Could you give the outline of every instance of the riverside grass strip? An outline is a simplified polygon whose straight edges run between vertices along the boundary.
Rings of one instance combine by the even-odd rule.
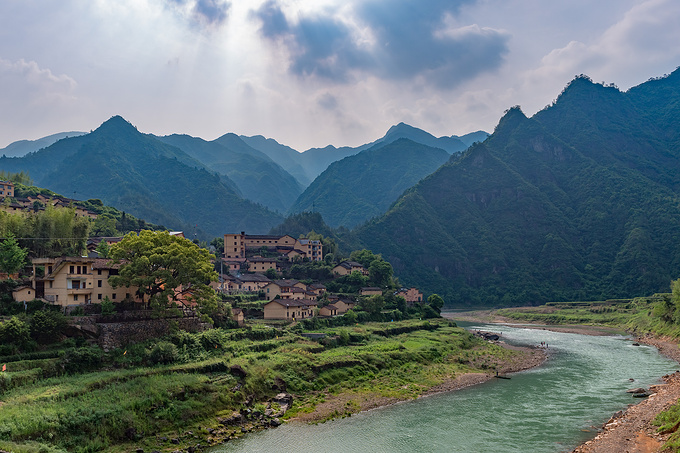
[[[4,391],[0,396],[0,448],[12,452],[54,451],[82,452],[178,449],[199,443],[206,445],[209,431],[220,426],[217,419],[241,410],[262,406],[281,390],[277,383],[284,382],[296,401],[287,416],[309,411],[328,396],[348,392],[398,399],[414,398],[457,374],[472,371],[491,370],[512,352],[479,340],[447,320],[413,320],[320,329],[327,337],[321,341],[307,340],[294,331],[262,328],[251,331],[219,331],[197,334],[181,333],[124,350],[117,350],[105,355],[100,369],[78,374],[63,374],[47,378],[36,377]],[[148,366],[148,357],[159,342],[172,343],[177,353],[172,363]],[[54,366],[53,360],[15,362],[26,370],[40,369],[34,365]],[[229,372],[236,365],[246,372],[245,378]],[[349,402],[339,417],[359,409]],[[161,438],[177,439],[179,444],[162,443]]]

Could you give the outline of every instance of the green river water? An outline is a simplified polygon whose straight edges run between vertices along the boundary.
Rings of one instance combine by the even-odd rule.
[[[588,336],[514,327],[465,324],[467,328],[501,332],[504,340],[512,344],[535,345],[548,342],[549,359],[540,367],[511,375],[511,380],[495,379],[480,385],[453,392],[439,394],[370,411],[318,425],[286,424],[278,428],[251,434],[213,449],[211,453],[244,452],[372,452],[564,452],[595,436],[598,428],[614,413],[637,401],[624,390],[658,383],[660,377],[676,370],[679,364],[660,355],[654,347],[633,346],[631,340],[622,336]]]

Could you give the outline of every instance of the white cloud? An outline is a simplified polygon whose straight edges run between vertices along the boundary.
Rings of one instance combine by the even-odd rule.
[[[576,74],[586,73],[597,81],[613,82],[624,88],[672,70],[680,63],[680,2],[673,0],[573,0],[567,3],[526,0],[282,0],[278,2],[235,0],[44,0],[40,2],[0,2],[0,147],[23,138],[35,138],[62,130],[89,130],[118,113],[144,131],[161,134],[186,133],[211,139],[228,132],[266,135],[301,150],[326,145],[356,145],[374,140],[394,124],[404,121],[438,135],[462,134],[476,129],[492,130],[505,109],[519,103],[528,115],[550,103]],[[253,21],[252,9],[262,12],[265,2],[272,7],[269,15]]]

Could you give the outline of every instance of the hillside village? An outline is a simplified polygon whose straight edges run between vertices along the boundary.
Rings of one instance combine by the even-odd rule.
[[[416,288],[401,288],[393,278],[391,265],[367,250],[353,252],[348,259],[324,254],[323,240],[289,235],[254,235],[241,232],[224,234],[221,255],[218,251],[212,263],[218,277],[209,283],[235,326],[243,326],[251,323],[275,321],[293,323],[312,318],[326,319],[345,316],[349,311],[363,313],[363,320],[383,318],[400,319],[410,316],[405,311],[416,306],[411,315],[422,314],[423,294]],[[23,305],[24,309],[37,303],[73,315],[101,316],[103,303],[109,316],[112,309],[126,319],[134,320],[151,308],[149,296],[137,286],[117,286],[111,283],[111,277],[117,277],[123,261],[110,259],[108,252],[123,240],[122,236],[88,237],[81,256],[37,256],[32,252],[29,257],[30,264],[4,277],[17,282],[11,290],[12,300]],[[77,201],[58,196],[38,195],[16,198],[12,181],[1,181],[0,186],[4,200],[0,205],[8,215],[31,215],[49,206],[54,209],[71,209],[74,216],[95,221],[97,213],[76,205]],[[187,293],[175,299],[182,317],[195,317],[198,313],[186,288],[176,288],[175,293]],[[172,235],[186,240],[182,232],[167,232]]]

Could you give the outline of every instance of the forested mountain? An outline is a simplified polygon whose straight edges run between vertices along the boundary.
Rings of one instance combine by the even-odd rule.
[[[331,145],[323,148],[313,148],[301,153],[297,152],[291,148],[280,144],[274,140],[258,136],[251,137],[241,136],[244,142],[266,154],[299,180],[305,187],[334,162],[359,153],[380,144],[386,145],[403,138],[425,145],[446,150],[450,154],[462,151],[469,147],[474,141],[482,141],[489,135],[485,132],[477,131],[460,137],[456,136],[438,138],[427,132],[400,122],[398,125],[392,126],[382,138],[357,147],[343,147],[337,148]]]
[[[264,233],[283,220],[281,216],[240,197],[229,185],[228,178],[209,171],[202,164],[179,149],[161,142],[152,136],[143,135],[121,117],[116,116],[106,122],[93,132],[79,137],[63,139],[46,148],[21,158],[0,158],[0,169],[12,172],[27,171],[36,184],[75,198],[95,198],[150,222],[196,234],[204,240],[232,231],[248,231]]]
[[[22,140],[14,142],[4,148],[0,149],[0,155],[3,155],[7,157],[20,157],[51,145],[57,141],[64,138],[80,136],[86,134],[83,132],[77,132],[73,131],[71,132],[63,132],[51,135],[35,140]]]
[[[670,279],[680,276],[680,151],[678,147],[680,116],[680,72],[676,71],[666,78],[649,81],[622,94],[616,87],[600,85],[583,76],[575,78],[552,105],[529,119],[517,108],[510,109],[489,138],[460,155],[453,155],[448,163],[406,192],[385,215],[372,221],[355,232],[355,239],[363,246],[384,255],[402,281],[445,296],[446,300],[461,305],[527,304],[556,300],[585,300],[637,296],[668,290]]]
[[[343,226],[351,228],[371,218],[384,213],[403,191],[434,171],[449,159],[449,154],[442,149],[429,147],[404,138],[393,141],[387,141],[387,144],[380,143],[371,148],[333,163],[319,176],[313,182],[298,199],[290,210],[291,214],[306,211],[319,212],[331,227]]]
[[[290,207],[302,192],[302,185],[289,173],[282,168],[265,154],[249,146],[234,134],[227,134],[211,142],[186,135],[171,135],[157,138],[165,143],[175,146],[201,162],[213,171],[228,176],[243,197],[261,204],[275,211],[284,212]]]

